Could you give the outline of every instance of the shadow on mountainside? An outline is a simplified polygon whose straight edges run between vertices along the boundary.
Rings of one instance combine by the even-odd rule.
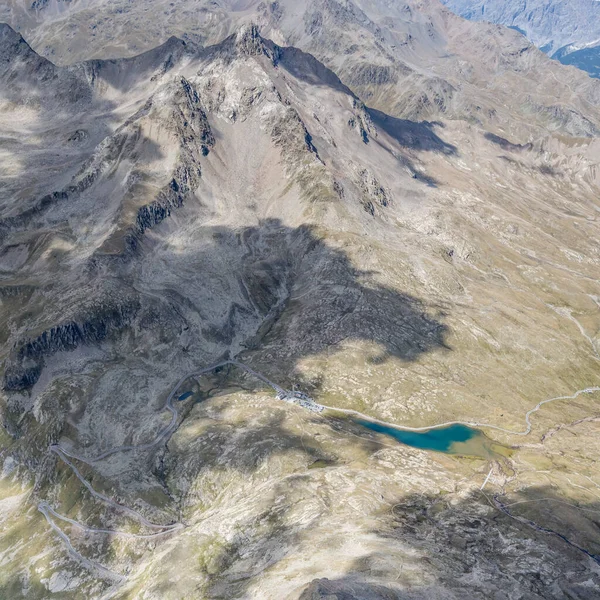
[[[595,513],[600,515],[600,505],[593,501],[578,508],[565,506],[552,487],[531,487],[503,501],[511,517],[488,496],[413,493],[410,480],[403,487],[409,491],[386,498],[394,477],[385,469],[402,464],[408,450],[400,444],[381,445],[374,436],[354,437],[320,417],[265,396],[262,384],[244,375],[241,381],[248,394],[237,399],[231,391],[194,406],[166,447],[146,454],[146,469],[154,462],[154,473],[191,525],[196,517],[205,525],[191,546],[188,536],[177,536],[172,546],[161,547],[161,562],[154,567],[159,592],[166,596],[168,567],[187,557],[177,574],[182,586],[203,598],[261,597],[256,579],[294,563],[303,565],[312,550],[306,541],[313,530],[327,547],[315,559],[331,556],[331,566],[319,562],[298,573],[298,591],[286,596],[291,600],[424,600],[432,597],[510,600],[519,596],[540,600],[568,597],[591,600],[598,576],[590,570],[591,558],[573,544],[593,554],[599,554]],[[187,280],[192,299],[199,289],[228,274],[218,265],[209,268],[214,257],[222,254],[241,292],[232,322],[228,319],[211,333],[218,338],[235,336],[235,318],[267,315],[297,287],[313,291],[294,293],[272,326],[268,337],[318,327],[332,344],[343,335],[376,341],[393,356],[408,361],[443,344],[443,325],[423,314],[425,307],[415,299],[371,281],[374,274],[353,268],[347,253],[321,240],[310,226],[291,228],[273,218],[245,228],[205,227],[202,239],[212,240],[206,246],[169,254],[173,272],[196,272],[196,281]],[[87,557],[103,562],[122,551],[115,540],[104,546],[88,540],[78,546]],[[292,368],[296,359],[320,348],[321,340],[308,334],[285,360]],[[22,574],[8,565],[10,576],[0,587],[0,593],[17,589]],[[345,537],[360,550],[342,562]],[[145,507],[125,490],[118,490],[128,504]],[[379,473],[389,484],[369,480],[369,473]],[[71,476],[59,485],[82,486]],[[77,519],[82,507],[76,503],[69,516]],[[442,328],[438,337],[427,335],[432,327]],[[46,494],[45,482],[39,481],[37,493]],[[85,574],[82,579],[93,584],[94,576]],[[44,529],[48,543],[55,533]]]
[[[504,150],[514,152],[520,152],[530,150],[534,147],[532,143],[522,144],[516,144],[504,138],[490,132],[484,132],[484,138],[490,142],[499,146]]]
[[[387,472],[392,464],[409,474],[407,459],[422,465],[429,453],[411,450],[399,443],[381,444],[381,437],[349,436],[346,428],[332,428],[328,420],[296,408],[278,407],[275,400],[261,400],[261,406],[246,397],[221,399],[198,407],[200,414],[184,425],[197,435],[188,447],[171,444],[167,463],[172,473],[179,473],[186,485],[196,479],[194,492],[183,494],[184,504],[195,506],[200,498],[209,502],[202,520],[211,518],[213,506],[234,518],[230,530],[236,533],[223,537],[215,521],[210,546],[210,560],[199,560],[199,574],[207,580],[201,591],[206,598],[259,597],[266,581],[304,580],[294,593],[279,597],[293,600],[427,600],[433,597],[452,600],[458,597],[503,600],[524,596],[533,600],[563,599],[593,600],[600,583],[600,535],[597,526],[600,504],[589,491],[588,500],[573,500],[550,485],[531,485],[505,496],[492,480],[484,494],[477,490],[461,493],[441,491],[410,491],[424,487],[424,473],[400,483],[403,477]],[[315,548],[310,535],[316,531],[321,547]],[[245,422],[238,422],[235,410],[244,410]],[[234,508],[237,502],[248,508],[243,511]],[[198,434],[197,419],[205,425]],[[331,565],[322,561],[330,556]]]
[[[130,359],[139,345],[172,348],[169,363],[181,369],[202,369],[197,352],[209,342],[216,350],[211,362],[228,353],[235,342],[243,341],[248,348],[262,348],[264,339],[280,345],[276,356],[280,368],[292,373],[298,359],[330,349],[347,339],[371,341],[379,349],[370,360],[375,365],[391,358],[412,362],[424,353],[446,348],[446,327],[421,300],[378,282],[376,272],[357,269],[343,247],[336,247],[312,226],[289,227],[276,218],[239,228],[201,225],[203,217],[184,215],[185,209],[175,213],[162,227],[177,228],[179,219],[198,219],[194,245],[172,246],[152,231],[141,236],[135,252],[111,263],[111,280],[94,277],[75,291],[83,299],[133,273],[132,264],[139,262],[141,271],[157,264],[167,265],[165,271],[156,271],[152,283],[166,290],[159,297],[141,295],[128,313],[81,304],[73,315],[63,303],[47,301],[44,319],[50,318],[55,325],[17,347],[14,368],[28,370],[33,363],[43,370],[45,358],[61,353],[69,362],[69,351],[85,345],[97,345],[114,341],[115,365]],[[188,472],[194,477],[227,469],[247,476],[273,458],[299,455],[302,463],[336,464],[336,454],[322,448],[302,432],[290,432],[284,421],[289,409],[274,398],[268,411],[256,411],[259,421],[222,423],[216,410],[205,435],[192,434],[185,442],[185,457],[166,459],[166,471],[161,470],[161,445],[137,456],[131,469],[153,470],[156,480],[165,490],[174,489],[168,478],[172,472]],[[104,398],[95,392],[95,380],[90,377],[90,386],[77,397],[66,390],[65,409],[53,418],[51,431],[38,440],[35,435],[44,429],[36,419],[50,409],[48,397],[39,403],[38,417],[20,403],[21,393],[1,418],[10,421],[15,440],[10,449],[11,455],[30,460],[43,460],[48,444],[67,436],[77,452],[82,449],[76,426],[83,413],[103,414],[103,443],[113,447],[124,442],[113,438],[110,423],[124,423],[119,401],[101,407]],[[129,503],[140,505],[137,493],[122,487],[115,473],[103,484],[102,468],[81,469],[96,485]],[[156,410],[179,376],[174,371],[167,381],[163,376],[150,405],[139,410],[141,420],[145,411],[154,419]],[[44,499],[54,488],[66,485],[82,488],[72,474],[59,483],[50,479],[54,467],[38,481],[37,493]],[[136,443],[137,418],[127,420],[125,440]],[[370,438],[357,441],[365,455],[373,454],[378,446]],[[46,299],[62,297],[61,281],[58,277],[55,288],[44,290]],[[86,545],[84,553],[94,559],[105,560],[105,555]],[[314,422],[329,436],[333,430],[330,424],[314,417]],[[269,371],[274,365],[261,361],[251,363],[259,370]],[[84,451],[87,456],[96,454],[93,441]],[[184,345],[179,337],[185,329],[189,345]],[[205,503],[214,501],[209,492],[202,492]],[[75,506],[69,516],[78,518],[80,507]],[[248,338],[239,339],[243,331],[254,332]],[[54,540],[52,530],[44,530],[50,540]],[[169,454],[177,452],[169,441]],[[86,434],[88,445],[95,436]],[[168,274],[168,285],[160,278]],[[141,503],[148,511],[157,509]],[[109,372],[114,363],[104,365]],[[187,419],[180,428],[184,433]]]
[[[185,498],[189,508],[195,510],[203,528],[194,535],[175,535],[170,542],[136,542],[135,554],[160,552],[160,558],[144,578],[144,593],[167,597],[176,592],[209,599],[275,597],[287,600],[453,600],[457,598],[507,600],[520,597],[530,600],[596,600],[600,578],[593,559],[558,535],[594,553],[600,544],[596,523],[600,502],[590,501],[555,512],[554,506],[565,506],[553,487],[535,486],[507,497],[476,491],[466,494],[410,491],[391,497],[380,487],[371,491],[365,485],[369,476],[348,464],[342,447],[338,445],[339,463],[313,469],[314,447],[305,454],[300,443],[291,448],[277,438],[290,432],[290,425],[278,420],[274,430],[251,429],[242,446],[232,440],[211,450],[210,440],[215,430],[205,429],[200,435],[205,438],[196,448],[189,447],[188,458],[196,451],[210,451],[196,460],[197,472],[185,472],[181,478],[198,484]],[[51,541],[54,535],[33,512],[24,521],[12,522],[0,540],[0,548],[11,542],[15,545],[0,584],[1,597],[39,599],[47,597],[48,580],[42,581],[41,570],[21,566],[46,564],[47,553],[40,551],[42,540]],[[60,565],[65,576],[76,578],[79,587],[64,593],[66,598],[101,597],[108,587],[74,563],[58,545],[51,568]],[[247,454],[254,467],[238,478],[223,469],[233,448],[238,453]],[[106,555],[97,553],[101,539],[78,540],[75,545],[88,556],[106,563]],[[395,450],[384,450],[383,462],[401,459],[405,451],[400,443]],[[346,488],[344,481],[361,481],[370,503],[361,503],[356,484]],[[265,584],[285,584],[285,592],[265,594]],[[23,550],[36,555],[24,557],[19,569],[11,566]],[[120,544],[113,540],[108,545],[110,556],[117,557]],[[377,469],[377,450],[364,459],[374,461],[369,472]],[[510,515],[497,508],[498,500],[509,506]],[[129,597],[126,588],[112,597],[123,600]],[[182,472],[190,463],[171,462]],[[371,507],[355,512],[353,505]],[[533,524],[560,534],[538,530]],[[531,508],[544,498],[546,504]],[[22,587],[25,573],[29,586]]]
[[[197,516],[204,524],[205,543],[194,576],[189,572],[190,581],[206,580],[199,593],[208,598],[258,598],[269,575],[305,582],[284,598],[291,600],[415,600],[468,598],[507,600],[520,596],[538,600],[568,598],[593,600],[600,578],[593,565],[600,562],[600,537],[597,526],[600,504],[597,500],[577,501],[559,495],[553,486],[530,486],[504,497],[492,482],[486,493],[416,492],[422,481],[400,483],[399,477],[386,471],[392,463],[407,469],[406,458],[428,455],[396,444],[382,446],[375,438],[352,437],[329,429],[327,421],[297,409],[278,408],[269,401],[262,410],[250,401],[243,424],[234,415],[249,398],[233,399],[233,412],[225,399],[198,408],[199,414],[181,426],[196,433],[188,448],[172,443],[167,468],[188,487],[181,499],[189,508],[203,506]],[[207,526],[219,511],[233,520],[227,530],[234,533],[223,535],[217,521]],[[322,547],[314,548],[311,533],[316,535]],[[400,485],[406,492],[393,492]],[[331,564],[321,562],[329,555]],[[199,433],[198,422],[205,424]]]
[[[279,506],[265,511],[261,517],[274,523],[272,534],[254,538],[254,521],[247,522],[245,546],[230,545],[223,548],[222,571],[209,576],[208,598],[258,597],[259,578],[272,572],[310,581],[298,587],[296,592],[285,596],[286,600],[416,600],[468,598],[475,600],[511,600],[519,596],[534,600],[563,599],[594,600],[600,581],[595,560],[554,533],[540,530],[534,527],[547,521],[549,509],[540,509],[530,523],[518,519],[520,511],[514,510],[510,516],[494,507],[495,498],[475,492],[463,497],[408,493],[382,513],[364,515],[366,521],[377,520],[377,529],[358,531],[353,527],[348,529],[349,540],[335,538],[327,527],[327,519],[335,520],[341,529],[345,526],[326,509],[307,524],[299,524]],[[316,561],[309,570],[292,573],[287,566],[295,560],[299,570],[305,568],[309,547],[303,542],[310,529],[323,528],[323,540],[330,539],[335,546],[315,552],[315,560],[331,556],[331,568]],[[278,486],[274,490],[289,503],[286,509],[294,515],[310,510],[311,499]],[[532,496],[548,498],[556,495],[553,489],[542,486],[510,498],[515,502],[528,502]],[[354,543],[358,549],[345,560],[345,574],[340,575],[340,558],[346,550],[345,544]],[[600,512],[600,503],[593,502],[571,510],[589,515]],[[315,475],[310,471],[295,481],[297,486],[310,488]],[[575,533],[568,528],[573,522],[565,521],[559,531],[566,531],[566,540]],[[240,578],[237,564],[241,554],[245,556],[244,575]],[[595,529],[593,516],[587,516],[587,526]],[[322,470],[334,474],[335,466]],[[311,572],[320,574],[310,582]],[[596,531],[596,549],[600,540]]]
[[[202,327],[203,337],[230,345],[246,318],[258,324],[257,334],[245,340],[243,344],[248,349],[257,349],[265,339],[280,341],[283,347],[278,357],[292,363],[305,356],[333,348],[344,340],[363,340],[375,343],[381,350],[370,359],[373,364],[378,364],[392,357],[413,362],[421,354],[438,349],[450,350],[445,340],[447,328],[421,300],[378,282],[377,273],[357,269],[343,247],[333,247],[311,224],[288,228],[280,219],[271,218],[243,228],[209,227],[203,231],[202,238],[212,240],[212,245],[169,257],[176,273],[180,264],[207,265],[210,256],[226,256],[229,272],[237,290],[225,301],[229,303],[225,320]]]
[[[294,77],[312,86],[326,86],[343,93],[353,98],[358,98],[340,79],[335,72],[330,69],[312,55],[294,47],[280,47],[274,46],[278,51],[278,64],[284,68]]]
[[[459,151],[455,146],[446,142],[435,133],[434,127],[439,125],[439,123],[425,121],[417,122],[390,116],[376,109],[369,108],[368,110],[375,125],[393,138],[403,147],[418,151],[426,151],[439,152],[446,155],[456,155]]]
[[[153,253],[156,240],[141,234],[138,248],[120,261],[112,258],[109,264],[114,276],[105,283],[94,278],[92,272],[83,275],[76,295],[82,299],[70,312],[57,301],[63,292],[60,283],[43,291],[46,298],[57,297],[56,305],[50,304],[42,319],[52,324],[36,337],[23,340],[16,346],[6,367],[12,381],[29,388],[39,377],[46,358],[61,351],[101,342],[127,329],[147,340],[149,335],[175,342],[184,328],[194,348],[201,347],[204,340],[220,348],[220,356],[231,351],[232,346],[257,348],[267,336],[278,345],[277,360],[291,371],[295,362],[306,356],[334,348],[345,340],[361,340],[374,343],[378,349],[370,358],[373,365],[380,364],[390,357],[412,362],[422,354],[438,349],[449,350],[446,340],[447,328],[421,300],[378,282],[377,274],[356,269],[343,248],[332,247],[312,226],[288,227],[277,219],[265,219],[256,225],[235,229],[219,226],[199,226],[195,233],[196,243],[182,251],[178,248],[163,248],[161,259],[167,270],[158,272],[154,284],[160,288],[163,278],[165,291],[162,297],[145,296],[132,299],[126,311],[112,300],[106,307],[83,300],[92,296],[101,299],[103,288],[112,286],[130,271],[132,262],[154,268]]]
[[[448,155],[455,155],[458,151],[455,146],[446,142],[433,131],[435,126],[443,127],[442,123],[437,123],[425,121],[418,122],[391,116],[379,110],[367,107],[366,109],[374,124],[399,143],[402,147],[418,151],[439,152]],[[278,51],[278,64],[287,70],[292,76],[313,86],[327,86],[334,90],[341,92],[358,101],[359,97],[347,86],[340,79],[335,72],[327,67],[312,55],[293,47],[278,47],[273,45]],[[268,41],[264,43],[273,44]]]

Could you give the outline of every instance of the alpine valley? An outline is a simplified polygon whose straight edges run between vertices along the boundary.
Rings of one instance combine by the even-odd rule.
[[[171,0],[7,0],[0,10],[0,118],[0,598],[158,600],[208,599],[317,600],[598,599],[600,577],[600,81],[551,59],[511,28],[461,19],[436,0]]]

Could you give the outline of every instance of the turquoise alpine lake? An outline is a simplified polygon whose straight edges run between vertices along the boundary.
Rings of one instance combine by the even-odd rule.
[[[372,431],[391,437],[404,444],[416,448],[426,450],[430,450],[447,453],[457,453],[456,443],[465,443],[480,437],[484,437],[482,433],[476,429],[463,425],[458,424],[421,431],[414,431],[404,430],[389,426],[376,422],[360,419],[355,419],[354,422]]]

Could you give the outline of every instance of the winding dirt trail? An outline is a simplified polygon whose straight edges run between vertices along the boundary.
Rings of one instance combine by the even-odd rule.
[[[485,428],[497,430],[511,435],[524,436],[528,435],[531,431],[532,425],[530,420],[530,416],[541,408],[545,404],[552,402],[564,400],[571,400],[576,398],[582,394],[588,394],[600,392],[600,387],[590,387],[579,390],[570,396],[561,396],[543,400],[525,414],[526,429],[522,431],[517,431],[506,429],[496,425],[474,421],[451,421],[424,427],[411,427],[391,423],[380,420],[351,409],[345,409],[323,405],[325,409],[357,416],[382,425],[402,430],[418,432],[422,432],[447,427],[453,425],[462,425],[480,428]]]
[[[57,444],[50,447],[50,449],[57,448],[66,456],[77,460],[86,464],[91,465],[118,453],[132,451],[142,451],[151,449],[155,447],[163,440],[171,435],[177,427],[178,413],[177,409],[173,405],[173,400],[177,391],[186,380],[192,377],[198,377],[204,374],[226,365],[231,364],[242,365],[229,360],[215,364],[200,371],[195,371],[184,376],[177,382],[168,397],[163,410],[169,411],[172,415],[171,420],[168,426],[157,434],[157,437],[151,442],[138,445],[124,445],[110,449],[102,453],[95,457],[87,457],[68,450]]]
[[[133,539],[149,539],[167,535],[185,527],[182,523],[163,525],[154,523],[145,518],[141,513],[116,501],[94,489],[70,459],[77,460],[90,466],[117,453],[150,450],[169,438],[177,428],[179,412],[173,403],[176,393],[186,380],[192,377],[199,377],[220,367],[232,365],[242,369],[270,386],[278,393],[286,392],[285,390],[261,374],[244,364],[234,360],[226,360],[197,371],[185,375],[174,385],[163,408],[172,414],[170,424],[158,433],[154,440],[145,444],[119,446],[103,452],[95,457],[87,457],[66,449],[59,444],[49,445],[49,451],[57,455],[63,463],[70,467],[77,478],[93,497],[107,504],[116,510],[138,521],[147,528],[161,530],[151,534],[137,534],[115,530],[89,527],[61,514],[44,501],[39,503],[38,508],[50,526],[59,536],[66,546],[69,553],[84,566],[102,577],[118,583],[125,581],[125,577],[112,571],[100,564],[86,558],[75,549],[69,538],[55,522],[54,517],[89,534],[102,534]]]
[[[159,432],[154,440],[145,444],[119,446],[103,452],[95,457],[87,457],[68,450],[57,444],[51,445],[48,450],[54,453],[69,467],[91,495],[126,515],[135,519],[147,528],[160,530],[151,534],[136,534],[114,530],[89,527],[57,512],[46,502],[41,502],[38,507],[50,526],[59,536],[65,544],[69,553],[84,566],[102,577],[118,583],[125,581],[125,576],[116,573],[99,564],[84,557],[74,548],[69,538],[54,521],[53,517],[90,534],[103,534],[134,539],[149,539],[167,535],[185,527],[182,523],[163,525],[152,523],[137,511],[122,504],[95,490],[92,486],[81,474],[70,458],[91,466],[95,463],[121,452],[150,450],[169,438],[177,428],[179,412],[173,403],[176,393],[185,381],[193,377],[199,377],[220,367],[231,365],[244,370],[268,385],[278,393],[286,393],[285,389],[270,380],[265,376],[242,363],[232,359],[214,364],[199,371],[195,371],[184,376],[176,383],[168,397],[163,410],[168,410],[172,414],[170,424]],[[326,409],[356,416],[393,428],[409,431],[422,432],[454,425],[460,425],[497,430],[511,435],[526,436],[531,432],[532,426],[530,417],[544,405],[551,402],[572,400],[583,394],[600,393],[600,387],[589,387],[578,391],[570,396],[560,396],[541,401],[525,414],[526,428],[522,431],[509,430],[496,425],[474,421],[452,421],[424,427],[409,427],[383,421],[353,410],[321,405]],[[507,510],[502,506],[503,513]]]
[[[104,579],[108,579],[116,583],[122,583],[127,579],[123,576],[108,569],[102,565],[85,557],[75,549],[71,542],[69,537],[58,527],[50,515],[50,511],[54,514],[47,503],[43,502],[38,505],[38,509],[44,516],[50,526],[62,540],[71,556],[90,571],[95,573]]]
[[[46,511],[59,520],[66,522],[79,529],[88,533],[95,534],[104,534],[132,539],[150,539],[169,534],[174,531],[185,527],[181,524],[166,527],[165,530],[150,534],[137,534],[115,530],[89,527],[77,521],[63,515],[54,510],[47,502],[41,502],[38,507],[41,513]]]
[[[153,523],[146,519],[142,514],[137,511],[119,503],[113,500],[107,496],[96,491],[88,481],[83,477],[78,469],[67,457],[63,455],[61,448],[58,446],[51,446],[50,451],[55,453],[64,463],[70,467],[75,475],[91,494],[93,496],[119,511],[135,519],[148,528],[166,530],[171,530],[181,528],[181,524],[162,525]],[[67,517],[62,517],[57,513],[54,515],[63,520],[68,521]],[[133,537],[145,537],[144,535],[140,535],[132,534]],[[114,534],[119,534],[115,531],[110,532]]]

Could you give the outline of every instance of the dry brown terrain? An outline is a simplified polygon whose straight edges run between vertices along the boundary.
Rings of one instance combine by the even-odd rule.
[[[253,598],[257,599],[596,598],[600,579],[599,493],[600,345],[599,219],[600,83],[550,60],[506,29],[461,21],[434,2],[386,3],[214,3],[203,11],[187,2],[174,3],[169,18],[157,19],[157,2],[137,2],[119,14],[119,2],[52,2],[32,13],[13,0],[0,15],[29,36],[36,53],[10,26],[0,25],[0,326],[3,387],[0,397],[0,598]],[[302,389],[324,405],[355,410],[390,423],[418,428],[453,421],[480,423],[496,449],[488,458],[421,451],[368,432],[349,421],[282,403],[262,381],[233,367],[175,382],[227,357],[236,357],[281,386]],[[173,418],[164,406],[171,391],[187,392],[168,434],[144,450],[119,452],[96,462],[73,459],[81,478],[49,445],[91,458],[117,447],[150,444]],[[112,501],[136,511],[159,529],[91,494],[81,479]],[[92,532],[38,510],[41,505],[86,526],[114,533]],[[532,412],[527,436],[525,415],[541,401],[565,396]],[[186,525],[163,535],[147,537],[173,523]],[[93,19],[96,36],[84,33]]]

